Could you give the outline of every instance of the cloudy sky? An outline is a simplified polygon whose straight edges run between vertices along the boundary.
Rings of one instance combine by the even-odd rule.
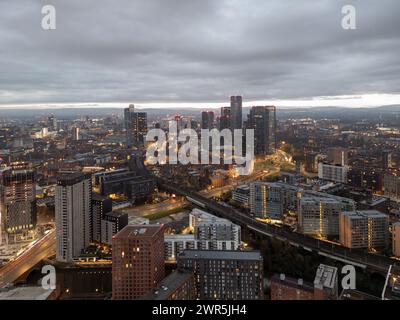
[[[321,105],[366,106],[390,104],[400,104],[400,5],[399,0],[295,0],[136,0],[0,0],[0,107],[15,105],[31,105],[103,103],[108,106],[115,106],[130,102],[143,106],[210,106],[227,102],[230,95],[242,94],[247,103],[273,103],[284,106]],[[56,30],[46,31],[41,28],[41,7],[48,4],[56,7]],[[340,24],[343,16],[341,9],[347,3],[356,7],[357,30],[344,30]]]

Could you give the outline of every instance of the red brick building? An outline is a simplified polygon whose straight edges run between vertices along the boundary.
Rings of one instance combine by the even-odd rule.
[[[128,225],[113,237],[112,246],[113,255],[112,278],[112,293],[113,299],[124,300],[130,300],[137,299],[150,292],[163,279],[165,274],[164,263],[164,230],[163,225]]]

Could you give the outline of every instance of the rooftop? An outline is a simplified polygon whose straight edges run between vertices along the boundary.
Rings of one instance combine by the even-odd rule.
[[[259,251],[241,251],[219,250],[185,250],[177,257],[180,258],[196,259],[219,260],[256,260],[258,261],[263,259]]]
[[[299,289],[310,292],[314,292],[314,288],[312,284],[307,282],[304,282],[303,279],[297,279],[290,277],[287,276],[283,274],[274,274],[271,279],[272,282],[279,283],[288,287]]]
[[[0,291],[0,300],[47,300],[54,290],[48,290],[44,289],[40,286],[30,286],[28,287],[16,287],[8,289],[4,291]]]
[[[154,237],[157,233],[162,232],[163,232],[164,226],[162,225],[127,225],[119,232],[114,236],[115,239],[124,238],[150,238]]]
[[[376,210],[358,210],[354,211],[350,211],[344,212],[341,214],[344,216],[350,217],[351,219],[355,219],[374,218],[388,218],[388,215]]]
[[[141,300],[166,300],[180,287],[186,282],[190,280],[194,275],[190,272],[174,271],[160,282],[158,286],[149,293],[142,297]]]

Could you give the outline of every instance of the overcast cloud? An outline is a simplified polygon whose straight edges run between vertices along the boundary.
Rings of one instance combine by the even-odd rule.
[[[298,100],[324,96],[375,94],[400,94],[400,4],[398,0],[361,0],[357,1],[315,0],[238,0],[234,1],[212,0],[162,0],[158,1],[108,0],[0,0],[0,104],[112,102],[132,101],[136,103],[181,102],[222,102],[233,94],[242,94],[246,100]],[[47,4],[55,5],[57,12],[57,30],[44,32],[41,27],[41,7]],[[357,30],[343,30],[341,26],[341,7],[346,4],[353,4],[357,10]]]

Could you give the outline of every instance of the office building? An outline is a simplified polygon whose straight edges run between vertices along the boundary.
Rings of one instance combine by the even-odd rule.
[[[92,194],[92,187],[90,174],[85,174],[78,172],[61,175],[58,179],[55,191],[55,212],[57,240],[56,255],[57,261],[72,261],[80,256],[85,248],[89,245],[92,235],[91,222],[92,208],[91,204]]]
[[[255,155],[266,155],[273,154],[276,149],[276,106],[256,106],[251,108],[247,121],[246,125],[246,129],[254,129],[254,151]]]
[[[263,299],[263,259],[259,251],[220,251],[198,250],[186,250],[178,256],[178,270],[185,271],[191,271],[194,275],[196,283],[196,297],[201,300],[254,300]]]
[[[30,230],[35,229],[37,217],[36,204],[36,178],[35,171],[29,168],[26,163],[15,163],[8,167],[0,170],[0,245],[4,239],[7,241],[13,241]]]
[[[243,123],[242,114],[242,97],[240,96],[231,96],[230,99],[230,116],[231,128],[232,130],[237,129],[242,129],[242,121]]]
[[[388,197],[393,201],[400,202],[400,176],[399,176],[392,174],[385,174],[384,177],[384,195]]]
[[[232,200],[236,202],[235,203],[245,208],[249,208],[250,204],[250,186],[248,185],[243,185],[236,187],[232,192]]]
[[[202,115],[201,129],[206,129],[210,130],[210,129],[214,128],[214,112],[212,111],[204,111],[203,110]]]
[[[72,130],[72,140],[77,141],[81,140],[81,136],[80,129],[79,127],[73,127]]]
[[[230,107],[221,107],[221,112],[219,120],[219,130],[228,129],[231,127],[231,111]]]
[[[155,180],[151,177],[147,175],[142,176],[138,176],[136,172],[122,169],[113,171],[96,173],[94,176],[95,182],[98,187],[101,195],[104,196],[108,196],[114,194],[124,195],[126,198],[139,201],[145,199],[153,193],[156,186]]]
[[[322,179],[345,184],[346,182],[347,184],[348,166],[333,165],[325,163],[320,162],[318,165],[318,176],[321,180]]]
[[[126,132],[126,143],[127,147],[131,148],[132,147],[136,147],[143,144],[147,133],[147,113],[143,112],[136,112],[133,103],[129,107],[124,109],[124,120]]]
[[[163,225],[128,225],[115,235],[112,240],[112,259],[113,263],[112,268],[112,295],[113,299],[122,300],[131,300],[140,298],[149,293],[161,282],[164,277],[165,272],[164,267],[164,229]]]
[[[142,297],[141,299],[146,300],[195,300],[196,296],[194,275],[190,272],[186,272],[174,271],[161,281],[157,287],[153,289],[150,293]]]
[[[344,212],[340,213],[339,220],[339,233],[340,243],[344,246],[350,248],[366,248],[370,249],[386,247],[388,243],[389,221],[389,216],[378,211],[374,210],[356,210],[358,211]]]

